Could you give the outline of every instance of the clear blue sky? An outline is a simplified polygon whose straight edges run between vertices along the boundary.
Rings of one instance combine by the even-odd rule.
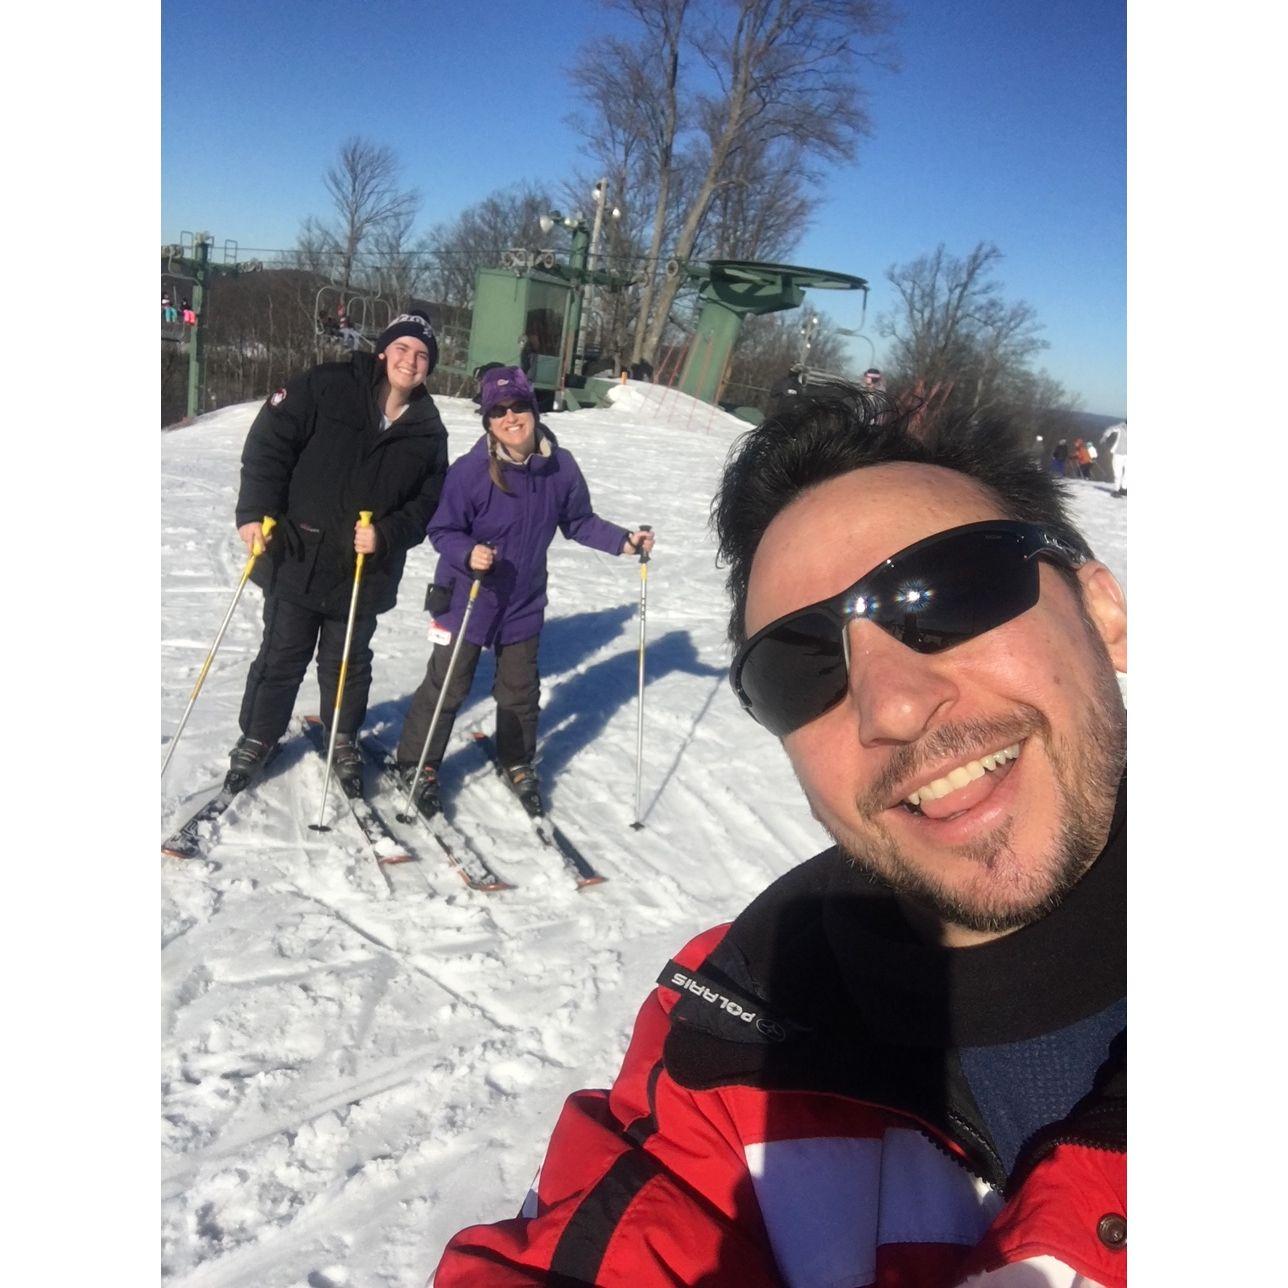
[[[165,0],[162,12],[162,241],[199,229],[259,250],[290,247],[304,215],[329,213],[322,177],[343,138],[357,133],[394,148],[404,165],[404,180],[423,193],[422,225],[444,221],[497,188],[526,179],[558,184],[578,162],[577,141],[562,119],[575,107],[566,76],[585,40],[624,27],[621,16],[592,0],[274,0]],[[980,240],[993,240],[1005,254],[1000,273],[1008,295],[1035,306],[1052,347],[1038,361],[1095,412],[1126,415],[1126,21],[1123,0],[906,0],[895,39],[904,70],[868,72],[873,136],[861,145],[857,164],[831,171],[822,184],[826,202],[792,258],[803,264],[858,274],[872,282],[866,332],[891,298],[884,270],[944,244],[961,255]],[[817,292],[813,299],[842,326],[858,326],[860,297]],[[854,355],[866,365],[868,347],[857,341]]]

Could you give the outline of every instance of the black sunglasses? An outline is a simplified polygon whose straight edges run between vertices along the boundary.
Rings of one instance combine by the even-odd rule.
[[[532,404],[526,400],[518,400],[511,403],[494,405],[488,412],[489,419],[501,419],[509,411],[519,414],[530,413],[533,409]]]
[[[1038,602],[1040,585],[1037,557],[1047,556],[1073,570],[1091,557],[1039,524],[992,520],[953,528],[924,539],[892,555],[845,590],[825,600],[803,607],[765,626],[741,646],[731,666],[730,681],[744,709],[776,736],[786,735],[820,716],[844,698],[849,682],[848,623],[858,619],[870,621],[916,652],[931,655],[983,634],[1019,616]]]

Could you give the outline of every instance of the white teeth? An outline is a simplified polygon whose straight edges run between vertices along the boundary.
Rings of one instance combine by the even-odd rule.
[[[953,769],[946,775],[931,781],[904,798],[911,806],[919,806],[923,801],[939,799],[984,776],[986,772],[991,771],[1018,757],[1021,745],[1017,743],[998,751],[968,762]]]

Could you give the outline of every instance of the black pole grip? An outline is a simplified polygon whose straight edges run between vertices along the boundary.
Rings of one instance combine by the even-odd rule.
[[[490,574],[491,570],[478,571],[471,568],[472,580],[480,580]],[[495,553],[497,545],[493,542],[481,542],[479,543]]]

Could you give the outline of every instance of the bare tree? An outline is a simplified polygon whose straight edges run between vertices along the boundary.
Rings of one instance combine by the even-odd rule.
[[[1043,370],[1036,373],[1026,371],[1016,374],[1010,390],[1009,401],[1020,424],[1034,440],[1040,434],[1046,443],[1052,443],[1062,436],[1073,437],[1077,432],[1077,412],[1082,408],[1082,399],[1066,390],[1062,384]]]
[[[959,401],[966,401],[974,413],[985,409],[1011,372],[1023,368],[1029,358],[1047,346],[1034,310],[1027,303],[1005,301],[995,270],[1003,255],[993,243],[980,242],[962,259],[948,254],[943,244],[907,264],[890,266],[886,275],[895,292],[899,307],[879,317],[878,332],[891,340],[890,363],[903,376],[933,383],[952,378],[959,391]]]
[[[302,221],[295,248],[288,258],[289,265],[314,273],[327,275],[336,262],[337,247],[332,233],[316,217],[309,215]]]
[[[747,317],[734,349],[722,401],[765,407],[771,386],[802,360],[804,347],[801,325],[803,314],[799,309],[767,315]],[[851,377],[844,338],[837,333],[834,321],[818,313],[818,326],[812,329],[807,359],[808,366],[844,377]]]
[[[693,256],[709,209],[718,192],[734,183],[748,156],[762,156],[785,141],[802,163],[850,160],[869,125],[857,72],[860,61],[877,61],[882,54],[868,42],[886,30],[890,20],[884,0],[707,0],[686,37],[686,46],[704,65],[714,90],[692,90],[693,120],[708,149],[701,178],[689,200],[672,253],[683,262]],[[660,279],[637,350],[646,357],[653,353],[667,325],[671,306],[682,281],[677,274]]]
[[[933,252],[902,265],[890,266],[886,275],[895,292],[897,308],[878,317],[878,332],[892,341],[887,362],[891,383],[923,404],[919,430],[929,439],[950,423],[956,432],[968,432],[970,426],[1007,424],[1019,435],[1041,432],[1042,425],[1076,407],[1077,400],[1045,373],[1035,374],[1028,364],[1049,345],[1039,334],[1042,326],[1031,304],[1006,299],[996,270],[1003,256],[993,243],[979,242],[965,257],[952,256],[941,243]]]
[[[647,38],[631,68],[632,78],[644,84],[632,88],[646,89],[650,79],[647,69],[651,62],[656,69],[651,92],[643,92],[634,105],[639,111],[639,130],[647,164],[651,169],[656,183],[651,234],[646,258],[643,289],[638,310],[632,360],[637,361],[643,356],[662,248],[669,213],[674,179],[676,142],[688,110],[680,95],[681,50],[686,18],[690,9],[690,0],[618,0],[621,8],[634,14],[644,27]],[[655,340],[648,356],[652,358]]]
[[[585,110],[568,117],[569,123],[583,135],[585,153],[594,161],[596,177],[608,176],[623,216],[615,233],[620,248],[630,247],[632,269],[642,263],[642,289],[638,297],[618,296],[618,312],[630,312],[634,332],[629,347],[636,357],[664,255],[678,228],[679,138],[691,124],[691,97],[680,84],[686,19],[696,0],[604,0],[607,5],[631,17],[640,27],[639,39],[597,41],[592,55],[579,61],[574,83]]]
[[[371,240],[373,255],[369,275],[380,296],[396,309],[402,307],[417,294],[428,277],[426,262],[429,246],[428,236],[413,240],[414,211],[408,210],[385,221],[373,232]]]
[[[461,213],[455,221],[433,228],[427,240],[427,252],[434,262],[430,274],[430,288],[437,299],[450,306],[467,307],[473,304],[475,276],[479,267],[497,267],[503,251],[515,247],[535,248],[544,236],[538,221],[552,208],[549,193],[528,185],[495,192]]]
[[[354,277],[356,258],[380,229],[415,216],[421,200],[416,190],[401,190],[398,186],[400,165],[392,149],[355,135],[342,144],[336,161],[325,173],[324,182],[334,204],[336,223],[330,230],[338,253],[342,287],[347,291]]]
[[[782,261],[800,241],[820,200],[806,183],[816,177],[808,173],[799,150],[788,143],[773,145],[763,153],[744,149],[731,162],[727,179],[715,192],[694,251],[708,258],[731,258]]]

